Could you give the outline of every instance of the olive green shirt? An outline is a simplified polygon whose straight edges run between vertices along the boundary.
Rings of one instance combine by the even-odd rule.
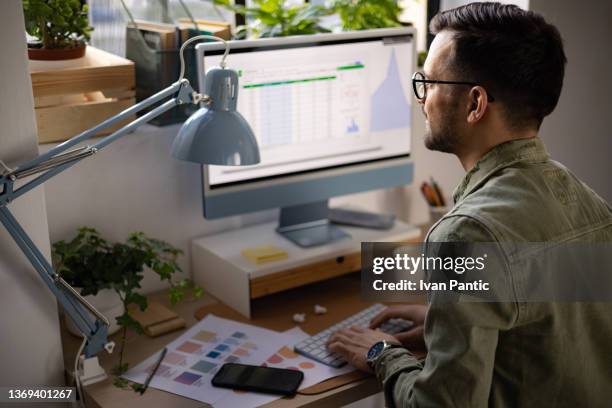
[[[386,350],[376,362],[375,373],[383,385],[387,407],[399,407],[602,407],[612,405],[612,303],[555,302],[441,303],[430,297],[424,335],[429,355],[420,362],[405,348]],[[612,208],[562,165],[550,159],[541,140],[533,138],[506,142],[492,149],[469,171],[455,191],[453,209],[431,228],[427,238],[427,242],[572,242],[612,242]],[[513,254],[505,254],[509,260],[506,266],[508,290],[520,290],[520,275],[538,273],[534,270],[518,270]]]

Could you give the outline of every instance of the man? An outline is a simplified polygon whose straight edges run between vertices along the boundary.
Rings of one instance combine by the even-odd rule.
[[[564,167],[549,159],[542,141],[537,136],[543,118],[554,110],[561,91],[566,60],[559,31],[539,15],[514,6],[495,3],[475,3],[436,15],[429,28],[436,35],[421,73],[414,74],[413,85],[427,122],[426,147],[456,155],[467,173],[454,192],[454,208],[428,232],[427,242],[612,242],[612,208]],[[609,406],[612,400],[612,309],[609,303],[547,302],[524,302],[520,300],[491,303],[440,303],[432,295],[427,306],[394,306],[373,319],[370,329],[356,327],[339,331],[329,338],[328,348],[341,354],[357,368],[374,372],[383,385],[387,405],[400,407],[561,406]],[[508,280],[506,291],[520,293],[527,278],[537,276],[538,268],[521,265],[518,255],[504,252],[507,262],[502,268]],[[393,336],[373,330],[390,317],[402,317],[416,323],[410,331]],[[424,360],[417,359],[426,348],[428,354]]]

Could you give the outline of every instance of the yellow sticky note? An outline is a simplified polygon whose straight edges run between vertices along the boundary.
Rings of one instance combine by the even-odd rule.
[[[255,263],[260,264],[268,262],[280,260],[284,259],[288,257],[288,253],[284,250],[280,248],[270,245],[257,246],[259,247],[249,248],[243,249],[241,252],[242,256]]]

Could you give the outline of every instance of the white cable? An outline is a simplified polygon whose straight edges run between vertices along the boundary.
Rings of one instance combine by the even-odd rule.
[[[80,346],[76,355],[74,367],[75,384],[76,384],[77,393],[79,397],[80,405],[85,408],[84,395],[81,388],[80,378],[78,370],[78,365],[80,357],[87,342],[87,339],[84,335],[83,340]]]
[[[2,167],[1,171],[0,172],[1,175],[7,174],[12,172],[14,170],[9,167],[1,160],[0,161],[0,167]]]
[[[225,68],[226,66],[225,60],[229,52],[229,45],[226,40],[219,37],[208,35],[199,35],[189,39],[183,43],[181,47],[179,52],[180,62],[180,74],[177,82],[182,80],[184,78],[185,66],[183,53],[186,46],[193,42],[197,40],[206,39],[210,39],[222,42],[225,46],[225,51],[221,60],[220,64],[221,68]]]

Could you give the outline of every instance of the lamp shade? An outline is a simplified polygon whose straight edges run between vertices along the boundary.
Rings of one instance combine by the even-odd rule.
[[[173,143],[172,155],[178,159],[202,164],[225,165],[235,166],[240,165],[252,165],[260,162],[259,150],[256,139],[252,130],[248,123],[236,109],[238,92],[238,75],[234,70],[215,67],[207,72],[205,80],[205,94],[212,98],[208,108],[202,108],[197,111],[185,121]]]

